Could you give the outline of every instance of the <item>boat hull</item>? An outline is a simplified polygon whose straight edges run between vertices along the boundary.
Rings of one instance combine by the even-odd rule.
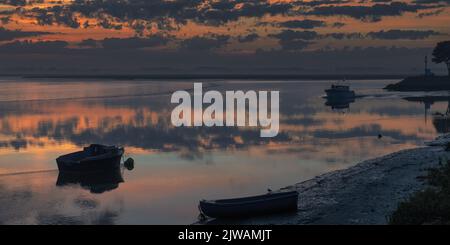
[[[233,199],[213,201],[200,201],[199,208],[202,214],[212,218],[232,218],[265,215],[283,212],[292,212],[297,210],[298,196],[298,192],[287,192],[285,193],[276,193],[253,197],[238,199]]]
[[[337,91],[332,89],[328,89],[326,90],[325,90],[327,98],[336,99],[345,99],[354,98],[355,96],[355,95],[354,91]]]
[[[73,161],[66,159],[69,157],[64,156],[60,157],[56,160],[58,168],[60,172],[74,173],[85,172],[91,173],[100,172],[111,171],[120,168],[120,164],[123,153],[123,150],[120,150],[115,153],[100,159],[89,160]],[[82,152],[77,153],[82,155]],[[77,154],[76,152],[71,154]]]

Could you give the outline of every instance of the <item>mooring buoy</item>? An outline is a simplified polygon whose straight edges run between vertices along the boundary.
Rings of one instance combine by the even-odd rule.
[[[130,171],[134,169],[134,159],[130,158],[128,158],[124,163],[125,168]]]

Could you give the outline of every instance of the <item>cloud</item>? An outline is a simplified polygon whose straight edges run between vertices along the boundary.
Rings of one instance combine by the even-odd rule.
[[[9,16],[3,16],[5,17],[0,17],[0,23],[4,24],[4,25],[8,24],[11,20],[11,17]]]
[[[283,42],[295,40],[314,40],[326,38],[331,38],[339,40],[346,39],[359,39],[370,38],[374,39],[395,40],[402,39],[413,40],[417,40],[429,38],[430,36],[441,35],[443,34],[432,30],[404,30],[394,29],[385,31],[383,30],[375,32],[370,32],[366,34],[356,32],[344,33],[346,32],[341,32],[321,34],[313,31],[302,31],[284,30],[277,34],[272,34],[268,36],[276,38]]]
[[[293,20],[279,23],[278,25],[285,28],[295,28],[308,29],[312,29],[318,27],[322,27],[326,26],[326,23],[323,21],[317,20],[306,19],[302,20]]]
[[[27,0],[0,0],[0,4],[15,6],[26,6],[27,4]]]
[[[413,2],[419,3],[430,4],[435,4],[439,3],[444,4],[450,4],[450,0],[417,0]]]
[[[41,8],[34,8],[29,11],[34,14],[37,21],[39,25],[51,25],[55,24],[64,25],[75,29],[80,27],[80,24],[76,15],[76,12],[72,11],[67,11],[66,6],[59,5],[55,6],[45,9]]]
[[[313,42],[308,41],[311,40],[320,38],[320,36],[317,32],[313,31],[298,31],[288,30],[284,30],[281,32],[276,34],[272,34],[268,36],[270,37],[277,38],[282,49],[282,50],[286,50],[290,51],[295,50],[297,51],[302,50],[309,46],[309,45],[313,43]]]
[[[103,48],[108,49],[139,49],[144,48],[155,47],[163,45],[165,45],[170,39],[164,36],[158,35],[154,35],[147,38],[139,38],[135,37],[131,38],[123,38],[125,39],[117,38],[107,38],[101,41]]]
[[[330,33],[320,34],[314,31],[303,31],[283,30],[282,32],[275,34],[271,34],[268,36],[278,39],[281,46],[283,50],[301,50],[312,44],[311,40],[318,40],[322,39],[329,38],[340,40],[349,39],[353,40],[358,39],[362,39],[369,38],[373,39],[394,40],[419,40],[428,38],[432,36],[439,35],[443,34],[432,30],[401,30],[395,29],[385,31],[383,30],[375,32],[370,32],[365,34],[357,32],[336,32]]]
[[[361,33],[332,33],[320,34],[314,31],[298,31],[288,30],[284,30],[281,32],[276,34],[272,34],[268,36],[271,37],[276,38],[283,42],[295,40],[316,40],[326,38],[332,38],[340,40],[345,39],[361,39],[365,37],[365,35]]]
[[[303,40],[312,40],[317,38],[321,36],[316,32],[314,31],[299,31],[287,30],[283,30],[283,31],[277,34],[271,34],[268,36],[276,38],[283,41],[300,39]]]
[[[227,35],[223,35],[209,34],[211,35],[203,36],[198,36],[183,40],[180,44],[180,48],[183,50],[190,51],[207,51],[215,48],[219,48],[227,44],[230,38],[231,37]]]
[[[393,1],[394,0],[371,0],[371,2],[376,3],[389,3]]]
[[[100,26],[105,29],[111,29],[120,30],[124,27],[120,24],[115,24],[110,20],[106,19],[108,18],[104,18],[99,21],[98,26]]]
[[[280,42],[279,42],[282,48],[282,50],[293,50],[297,51],[302,50],[309,46],[312,42],[301,40],[280,40]]]
[[[13,54],[22,53],[46,53],[46,54],[50,53],[59,52],[65,49],[68,45],[68,43],[64,41],[39,41],[35,42],[29,41],[16,41],[11,43],[7,43],[0,46],[0,52],[5,53],[3,54],[10,53],[15,53]]]
[[[422,18],[431,16],[435,16],[440,14],[444,12],[444,8],[440,9],[434,11],[419,13],[417,16],[417,18]]]
[[[364,38],[364,34],[360,33],[352,32],[354,33],[329,33],[321,35],[321,37],[326,38],[332,38],[340,40],[345,39],[360,39]]]
[[[46,32],[28,31],[14,30],[10,30],[3,28],[5,27],[0,27],[0,41],[10,41],[19,38],[29,37],[33,37],[37,36],[53,34],[54,33]]]
[[[380,21],[382,17],[387,16],[399,16],[407,12],[417,12],[418,10],[436,8],[436,6],[432,6],[416,4],[410,4],[402,2],[392,2],[388,4],[375,4],[371,6],[350,6],[352,5],[338,6],[334,5],[328,6],[319,6],[305,13],[309,15],[326,16],[334,16],[338,15],[347,16],[357,19],[365,21],[369,21],[373,22]]]
[[[159,35],[155,35],[145,38],[136,37],[126,38],[106,38],[102,40],[86,39],[76,45],[83,48],[101,48],[111,50],[127,50],[149,48],[161,46],[166,44],[170,41],[172,37]]]
[[[255,33],[250,33],[252,34],[249,34],[245,36],[240,36],[238,37],[238,41],[242,43],[255,41],[256,40],[259,38],[259,35]]]
[[[79,47],[88,48],[94,48],[98,47],[98,41],[93,39],[86,39],[77,44]]]
[[[340,28],[345,26],[346,24],[342,22],[336,22],[332,24],[332,27],[336,28]]]
[[[382,30],[377,32],[371,32],[367,33],[367,37],[374,39],[396,40],[399,39],[417,40],[429,38],[430,36],[441,35],[443,34],[432,30],[402,30],[394,29],[386,31]]]
[[[303,1],[299,1],[294,3],[294,4],[306,6],[314,6],[325,5],[329,5],[334,4],[334,5],[350,3],[352,1],[348,0],[315,0],[311,1],[306,1],[308,2]]]
[[[66,25],[77,29],[80,25],[76,16],[80,15],[81,17],[97,18],[102,27],[107,28],[121,28],[121,24],[114,24],[113,22],[127,23],[138,20],[150,23],[156,23],[162,29],[166,28],[168,29],[175,28],[171,25],[185,24],[189,21],[211,25],[217,25],[237,20],[242,17],[261,17],[267,15],[287,14],[294,6],[293,4],[280,2],[272,3],[268,0],[229,1],[227,0],[207,1],[199,0],[179,0],[175,1],[159,0],[130,0],[126,1],[118,0],[104,0],[100,1],[84,0],[73,1],[69,4],[61,5],[45,8],[35,8],[31,10],[40,24],[47,25],[54,23]]]

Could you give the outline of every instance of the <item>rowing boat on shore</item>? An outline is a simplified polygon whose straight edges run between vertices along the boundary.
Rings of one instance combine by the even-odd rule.
[[[204,200],[200,201],[199,206],[200,211],[203,215],[214,218],[231,218],[251,216],[262,215],[282,212],[293,211],[297,211],[298,191],[291,191],[289,192],[268,193],[263,195],[231,199],[213,200],[208,201]]]

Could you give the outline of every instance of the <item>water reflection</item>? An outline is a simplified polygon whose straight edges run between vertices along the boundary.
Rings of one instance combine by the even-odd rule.
[[[326,98],[326,99],[325,105],[332,108],[331,109],[335,111],[344,112],[349,111],[350,107],[350,104],[355,102],[355,98],[342,98],[338,99],[334,98]]]
[[[446,112],[448,100],[423,101],[417,98],[425,95],[389,93],[381,90],[389,81],[353,81],[352,88],[365,96],[354,101],[332,102],[324,106],[323,92],[330,84],[322,81],[288,82],[228,81],[214,82],[215,90],[280,90],[280,134],[274,138],[260,138],[259,129],[230,127],[218,128],[173,128],[170,122],[170,114],[173,107],[170,103],[170,91],[193,88],[191,82],[156,81],[88,82],[48,82],[6,81],[0,96],[0,220],[5,223],[56,223],[187,224],[196,219],[198,199],[215,199],[258,194],[269,188],[276,189],[310,178],[325,172],[350,166],[358,161],[419,145],[446,130],[424,120],[424,103],[430,104],[428,110]],[[12,173],[56,169],[55,158],[92,143],[124,146],[127,153],[139,162],[138,170],[121,172],[99,178],[90,178],[86,176],[57,176],[57,172],[26,175],[8,175]],[[351,107],[345,114],[337,113],[332,109],[347,109]]]
[[[425,121],[427,121],[429,111],[434,104],[440,102],[447,102],[447,106],[445,111],[436,111],[432,113],[432,123],[437,132],[442,134],[450,132],[450,96],[421,96],[417,97],[406,97],[405,100],[410,101],[419,102],[424,104],[425,114]]]
[[[115,169],[117,170],[97,173],[93,174],[79,173],[73,173],[59,172],[56,184],[56,186],[61,187],[69,186],[74,185],[78,185],[82,188],[88,190],[92,193],[99,194],[119,188],[119,184],[124,182],[120,169]]]

